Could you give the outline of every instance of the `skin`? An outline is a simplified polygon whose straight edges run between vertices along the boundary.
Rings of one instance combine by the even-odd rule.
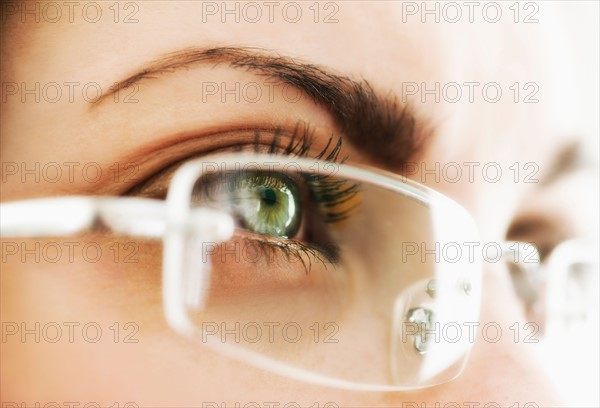
[[[139,406],[198,406],[204,402],[241,403],[295,402],[303,406],[333,402],[339,406],[400,406],[404,404],[491,403],[506,406],[531,402],[543,407],[562,404],[534,357],[533,344],[515,343],[509,334],[494,344],[478,338],[465,372],[455,381],[428,389],[404,393],[351,392],[307,384],[268,373],[201,348],[174,333],[165,322],[160,299],[160,275],[122,263],[23,263],[15,256],[2,264],[1,285],[2,322],[97,321],[107,334],[112,322],[137,322],[139,343],[127,344],[106,340],[93,344],[80,341],[54,344],[12,341],[2,344],[2,400],[35,403],[74,401],[107,405],[135,402]],[[341,2],[337,24],[314,23],[309,17],[294,25],[276,18],[276,23],[224,24],[216,17],[201,23],[201,4],[193,2],[141,2],[137,24],[116,24],[106,17],[94,26],[78,17],[73,24],[63,19],[58,23],[22,23],[13,18],[3,30],[1,82],[96,82],[105,89],[161,55],[184,47],[249,46],[280,53],[356,79],[365,78],[378,92],[402,95],[402,82],[498,81],[506,93],[511,83],[536,81],[544,91],[551,83],[541,65],[543,47],[527,47],[514,39],[525,37],[544,45],[546,25],[517,26],[508,19],[495,26],[481,21],[454,25],[412,22],[401,25],[400,4]],[[256,75],[223,67],[201,66],[140,84],[137,104],[127,105],[110,101],[93,109],[79,95],[74,103],[23,102],[11,95],[1,106],[1,160],[22,163],[98,162],[107,174],[112,163],[126,163],[135,155],[144,175],[159,167],[164,157],[178,153],[174,149],[158,154],[158,142],[163,146],[179,136],[196,132],[203,134],[245,126],[292,126],[299,120],[310,122],[318,133],[318,144],[325,145],[325,135],[336,133],[336,124],[324,110],[304,97],[293,106],[279,98],[273,102],[247,103],[198,103],[202,81],[257,81]],[[456,104],[412,101],[421,119],[430,121],[435,129],[417,160],[432,168],[435,162],[497,161],[506,170],[513,162],[536,162],[540,179],[548,172],[557,153],[571,141],[554,130],[552,100],[543,94],[537,104],[514,103],[509,95],[496,105],[480,101]],[[509,177],[498,184],[463,178],[457,184],[427,178],[424,183],[455,199],[472,213],[480,228],[483,242],[504,240],[507,229],[518,214],[522,199],[546,192],[539,184],[514,183]],[[72,183],[64,176],[57,184],[9,177],[2,185],[2,201],[57,195],[124,194],[132,184],[105,180],[92,184],[77,176]],[[485,264],[481,323],[497,321],[507,334],[511,324],[525,320],[503,264]],[[356,163],[376,164],[349,146],[345,147]],[[185,149],[207,149],[215,138],[203,142],[200,137]],[[140,252],[141,260],[156,262],[149,248]],[[356,371],[370,363],[358,354],[354,363]],[[105,3],[104,15],[111,15]]]

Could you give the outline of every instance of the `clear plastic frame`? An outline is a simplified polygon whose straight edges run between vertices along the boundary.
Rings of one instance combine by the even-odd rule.
[[[68,234],[101,226],[123,234],[163,240],[163,300],[166,319],[175,330],[209,348],[258,367],[293,378],[327,386],[357,390],[401,391],[431,386],[452,380],[462,372],[474,340],[470,329],[478,323],[481,292],[482,258],[466,250],[468,244],[480,242],[473,218],[454,201],[418,183],[382,171],[308,159],[252,154],[219,154],[182,164],[172,178],[166,201],[136,198],[69,197],[2,204],[2,236],[32,236]]]

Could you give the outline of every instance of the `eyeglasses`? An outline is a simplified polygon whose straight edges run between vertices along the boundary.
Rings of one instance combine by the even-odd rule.
[[[481,292],[482,256],[466,249],[479,241],[476,225],[470,215],[452,200],[420,184],[383,171],[315,160],[254,154],[223,154],[208,156],[182,165],[173,175],[165,201],[141,198],[68,197],[25,201],[2,204],[1,236],[55,236],[72,234],[86,230],[103,230],[129,235],[163,240],[163,304],[167,322],[178,332],[210,348],[253,365],[289,377],[327,386],[357,390],[399,391],[425,387],[450,381],[462,372],[474,339],[464,334],[478,322]]]

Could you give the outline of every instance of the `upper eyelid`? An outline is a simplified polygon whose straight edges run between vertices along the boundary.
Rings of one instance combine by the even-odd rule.
[[[298,123],[290,136],[282,128],[266,131],[262,129],[243,130],[240,132],[252,132],[253,138],[245,143],[227,143],[217,147],[195,152],[173,160],[154,171],[123,194],[152,198],[162,198],[166,192],[171,178],[178,168],[187,161],[197,159],[210,154],[241,151],[245,149],[249,151],[280,154],[301,157],[308,155],[317,139],[310,127],[306,124],[302,127]],[[313,154],[316,159],[332,161],[337,161],[342,145],[342,138],[338,137],[334,143],[334,136],[329,136],[326,144]],[[341,161],[345,161],[348,157],[343,157]]]
[[[164,178],[169,175],[172,175],[179,166],[187,161],[202,157],[212,153],[229,149],[236,152],[236,146],[247,146],[253,144],[253,129],[241,128],[243,129],[235,129],[210,135],[195,137],[174,142],[172,145],[162,145],[154,151],[145,151],[140,160],[133,160],[127,162],[139,163],[143,163],[146,156],[167,155],[174,149],[183,151],[164,161],[158,165],[151,166],[152,168],[143,175],[142,179],[133,187],[122,194],[127,195],[135,195],[141,193],[140,187],[145,184],[160,177]],[[207,148],[206,146],[200,147],[197,142],[201,139],[210,139],[208,138],[223,139],[228,139],[227,144],[216,140],[214,142],[202,140],[213,146],[219,142],[220,146]]]

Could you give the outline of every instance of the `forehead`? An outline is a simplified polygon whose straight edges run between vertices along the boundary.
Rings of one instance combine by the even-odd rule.
[[[412,100],[434,123],[442,137],[435,139],[439,147],[431,146],[432,156],[450,153],[469,138],[479,144],[486,144],[490,139],[526,133],[513,129],[548,123],[538,120],[548,108],[548,103],[527,106],[513,103],[509,87],[534,80],[544,89],[543,79],[535,70],[536,61],[543,61],[536,43],[545,24],[514,24],[515,17],[508,4],[501,6],[501,19],[494,23],[498,11],[483,6],[467,7],[468,2],[456,3],[458,8],[442,2],[364,1],[318,2],[259,2],[151,1],[114,2],[35,2],[2,2],[4,33],[2,43],[2,81],[46,83],[99,83],[105,88],[137,72],[146,64],[169,53],[190,47],[244,46],[265,49],[357,79],[365,79],[382,94],[390,93],[404,100],[406,90],[420,90]],[[476,91],[476,103],[468,103],[467,98],[470,88],[462,84],[499,82],[505,94],[501,103],[493,104],[481,100],[481,84]],[[438,102],[425,90],[457,83],[464,96],[459,104]],[[13,109],[24,109],[15,105],[3,104],[3,112]],[[545,134],[539,127],[532,134]],[[448,88],[450,92],[457,92],[454,86]]]
[[[444,27],[431,18],[423,24],[419,14],[411,15],[402,2],[238,2],[143,1],[119,3],[99,2],[34,2],[2,4],[4,17],[8,16],[16,44],[27,46],[12,47],[12,69],[34,70],[39,66],[31,61],[43,62],[45,71],[72,77],[85,75],[109,82],[130,74],[132,70],[166,53],[190,46],[204,46],[239,45],[264,48],[312,63],[323,65],[347,75],[364,78],[387,88],[402,80],[421,79],[451,68],[453,59],[448,58],[459,30],[458,26]],[[22,57],[27,57],[28,64],[18,64]]]

